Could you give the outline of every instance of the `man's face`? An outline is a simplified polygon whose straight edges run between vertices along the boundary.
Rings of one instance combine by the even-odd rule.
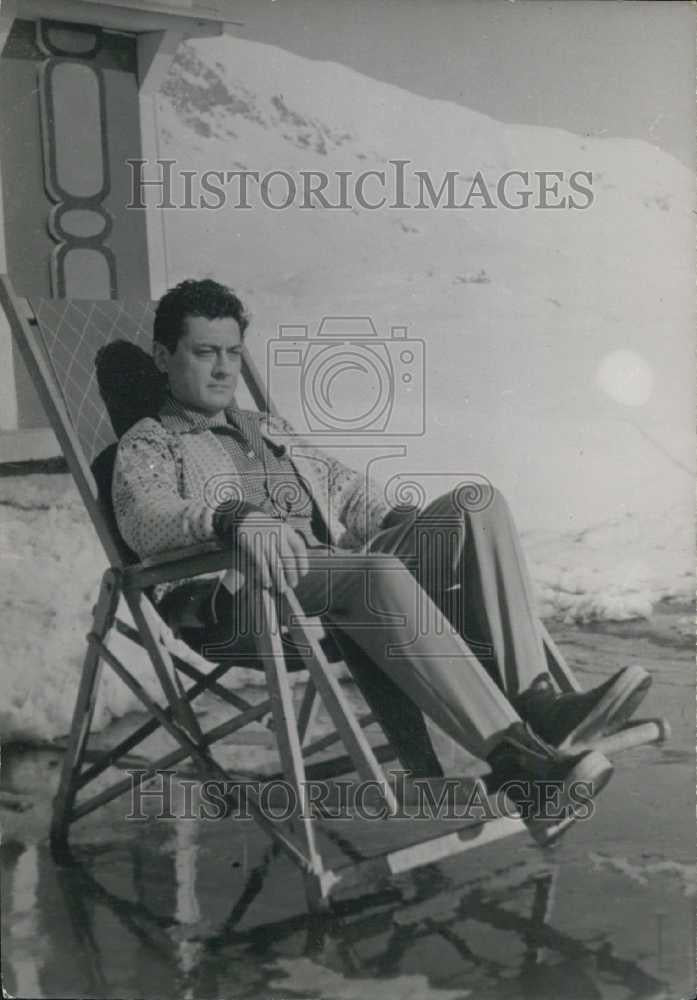
[[[178,342],[175,352],[171,354],[166,346],[158,343],[154,344],[154,360],[159,370],[168,375],[170,391],[175,399],[188,408],[212,415],[231,405],[239,375],[241,362],[242,336],[238,323],[234,318],[209,319],[192,315],[184,320],[184,333]]]

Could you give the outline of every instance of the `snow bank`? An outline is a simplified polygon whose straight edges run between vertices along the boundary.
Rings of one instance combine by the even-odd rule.
[[[691,510],[674,505],[661,516],[643,517],[627,513],[582,531],[561,535],[530,533],[522,537],[537,590],[540,614],[544,618],[557,618],[566,622],[621,621],[649,617],[656,602],[666,598],[686,598],[694,594],[694,516]]]
[[[18,739],[49,739],[68,732],[95,601],[106,559],[70,476],[64,475],[37,475],[0,478],[0,546],[4,567],[0,606],[0,739]],[[142,706],[108,666],[103,671],[94,717],[94,729],[101,729],[113,719]],[[117,636],[118,656],[124,655],[147,691],[157,694],[151,665],[139,647]],[[229,684],[236,687],[260,682],[260,675],[247,669],[236,671]],[[128,612],[124,605],[119,613],[128,620]]]

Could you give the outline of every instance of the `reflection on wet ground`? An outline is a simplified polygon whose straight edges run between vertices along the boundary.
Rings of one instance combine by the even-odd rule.
[[[303,997],[479,997],[564,998],[688,996],[692,965],[694,871],[689,866],[649,861],[632,865],[617,857],[566,848],[543,853],[520,842],[506,850],[483,849],[474,860],[455,860],[417,870],[363,895],[340,899],[332,916],[311,918],[304,911],[300,880],[287,861],[248,828],[243,833],[226,831],[217,823],[150,821],[135,834],[124,826],[111,842],[76,847],[72,866],[56,867],[44,844],[2,846],[5,914],[4,985],[13,995],[96,997]]]
[[[671,746],[637,748],[618,759],[616,776],[590,822],[578,824],[555,848],[543,852],[521,837],[419,869],[364,891],[339,897],[331,916],[308,916],[298,873],[247,821],[149,820],[143,823],[126,822],[123,804],[76,833],[73,864],[59,868],[52,860],[43,836],[23,836],[21,822],[7,826],[1,851],[3,912],[3,986],[20,997],[181,998],[321,998],[325,1000],[380,1000],[386,998],[575,1000],[659,998],[673,1000],[694,995],[695,931],[694,799],[692,795],[694,698],[693,667],[675,653],[650,693],[647,714],[664,712],[675,729]],[[395,843],[391,824],[340,820],[329,826],[329,845],[337,857],[363,857]]]

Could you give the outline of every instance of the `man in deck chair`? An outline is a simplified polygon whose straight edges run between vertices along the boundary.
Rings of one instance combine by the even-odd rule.
[[[405,767],[416,777],[443,775],[422,712],[469,752],[490,763],[490,790],[506,786],[511,798],[528,814],[542,784],[563,786],[562,802],[574,810],[573,782],[585,782],[591,796],[606,785],[613,765],[592,747],[594,739],[627,721],[649,688],[650,678],[640,667],[627,668],[589,692],[558,694],[549,676],[530,583],[516,531],[504,498],[494,488],[480,486],[474,503],[467,503],[468,490],[445,494],[421,510],[391,509],[380,487],[294,434],[282,418],[236,408],[234,399],[247,320],[242,304],[232,291],[211,280],[182,282],[159,301],[154,325],[153,362],[168,381],[168,394],[156,417],[140,420],[120,440],[114,471],[113,500],[118,526],[127,544],[141,557],[218,537],[231,547],[231,569],[224,576],[167,594],[159,606],[170,622],[214,659],[255,656],[250,596],[258,585],[292,589],[308,615],[318,615],[335,638],[357,683]],[[572,733],[583,750],[559,749]],[[341,553],[351,553],[347,568],[341,568]],[[527,816],[533,822],[545,823],[544,815]],[[331,571],[321,563],[331,553]]]

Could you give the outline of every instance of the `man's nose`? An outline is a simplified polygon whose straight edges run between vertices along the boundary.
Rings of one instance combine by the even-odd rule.
[[[214,374],[224,376],[231,373],[233,369],[233,362],[225,353],[221,352],[216,354],[215,358],[215,362],[213,370]]]

